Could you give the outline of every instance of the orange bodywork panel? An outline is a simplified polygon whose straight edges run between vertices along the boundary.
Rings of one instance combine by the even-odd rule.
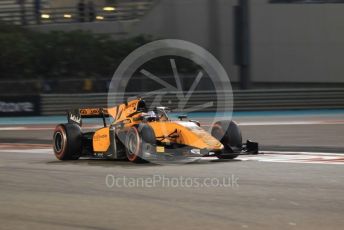
[[[201,149],[219,150],[223,149],[223,145],[216,139],[203,129],[198,126],[194,122],[172,121],[174,122],[167,121],[162,122],[150,122],[149,124],[153,129],[158,141],[160,138],[162,142],[172,142],[180,144],[184,144],[190,146]],[[172,138],[166,138],[173,133]]]
[[[100,117],[104,116],[107,117],[111,117],[114,119],[114,123],[118,122],[122,122],[126,120],[130,120],[132,123],[135,118],[140,116],[139,112],[138,111],[138,105],[141,100],[139,97],[139,99],[135,99],[130,101],[126,103],[121,104],[115,107],[107,108],[89,108],[79,109],[79,110],[81,117],[90,117],[88,118],[95,117]]]
[[[136,99],[131,101],[130,101],[127,103],[121,104],[116,107],[109,109],[108,108],[108,113],[114,118],[115,122],[119,122],[127,119],[135,117],[135,115],[137,111],[138,104],[141,99]]]
[[[106,128],[102,128],[96,131],[93,136],[93,151],[96,152],[105,152],[109,149],[110,145],[110,132],[109,127],[104,127]]]

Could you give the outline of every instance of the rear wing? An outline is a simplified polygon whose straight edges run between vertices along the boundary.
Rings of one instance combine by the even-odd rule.
[[[102,118],[103,120],[104,126],[106,126],[106,122],[105,118],[110,116],[107,108],[84,108],[82,109],[77,109],[71,110],[67,112],[67,117],[68,123],[72,123],[82,126],[82,118]]]
[[[106,126],[106,117],[112,117],[116,121],[123,120],[140,112],[146,110],[146,105],[144,101],[140,98],[133,100],[120,104],[115,107],[105,108],[88,108],[76,109],[68,111],[67,115],[68,123],[74,123],[80,126],[82,125],[82,118],[103,118],[104,126]]]

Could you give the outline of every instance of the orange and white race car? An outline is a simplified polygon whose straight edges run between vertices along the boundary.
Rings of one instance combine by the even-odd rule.
[[[178,116],[178,120],[171,120],[168,115],[169,108],[163,107],[156,107],[152,111],[148,111],[144,100],[139,98],[124,103],[112,108],[98,108],[78,109],[68,113],[68,123],[57,125],[54,131],[53,140],[53,147],[55,155],[59,160],[75,160],[85,156],[108,159],[127,159],[132,162],[140,162],[158,160],[175,160],[193,157],[198,157],[215,156],[221,159],[232,159],[241,154],[258,154],[258,143],[249,141],[243,144],[240,129],[234,121],[229,120],[219,121],[215,122],[211,128],[211,132],[207,132],[198,121],[188,120],[186,115]],[[82,122],[83,118],[103,118],[103,127],[90,132],[83,132],[82,128]],[[106,124],[107,117],[113,120],[110,124]]]

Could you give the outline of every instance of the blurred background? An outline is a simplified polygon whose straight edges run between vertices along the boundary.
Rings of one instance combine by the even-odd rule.
[[[296,109],[344,109],[344,5],[342,0],[147,0],[4,0],[0,0],[0,116],[31,115],[56,115],[63,114],[67,108],[98,105],[106,107],[106,95],[110,81],[117,67],[128,54],[137,48],[151,41],[167,38],[181,39],[195,43],[209,50],[221,63],[227,71],[234,90],[234,111]],[[154,90],[139,73],[135,82],[128,90],[133,96],[140,92]],[[156,62],[151,65],[152,72],[167,81],[173,77],[161,63]],[[196,75],[190,73],[194,71],[194,66],[184,67],[183,81],[185,89],[189,89]],[[198,96],[190,97],[191,101],[205,101],[210,97],[215,97],[214,92],[206,92],[205,83],[200,83],[203,97]],[[212,112],[214,107],[205,109]]]

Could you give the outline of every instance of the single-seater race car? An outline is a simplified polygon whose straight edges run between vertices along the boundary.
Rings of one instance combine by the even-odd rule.
[[[215,122],[211,128],[211,132],[207,132],[198,121],[192,120],[188,120],[186,115],[179,116],[177,120],[171,120],[168,115],[169,109],[165,107],[156,107],[152,111],[148,111],[144,99],[138,98],[111,108],[97,108],[79,109],[68,112],[68,123],[57,125],[54,131],[53,138],[53,147],[55,155],[59,160],[75,160],[85,156],[108,159],[127,159],[132,162],[136,162],[170,160],[176,160],[188,158],[199,157],[215,156],[221,159],[233,159],[242,154],[258,154],[258,143],[247,140],[243,145],[241,132],[238,126],[234,121],[228,120],[219,121]],[[103,118],[103,127],[90,132],[83,132],[82,128],[83,118]],[[111,124],[107,124],[107,117],[113,118]]]

